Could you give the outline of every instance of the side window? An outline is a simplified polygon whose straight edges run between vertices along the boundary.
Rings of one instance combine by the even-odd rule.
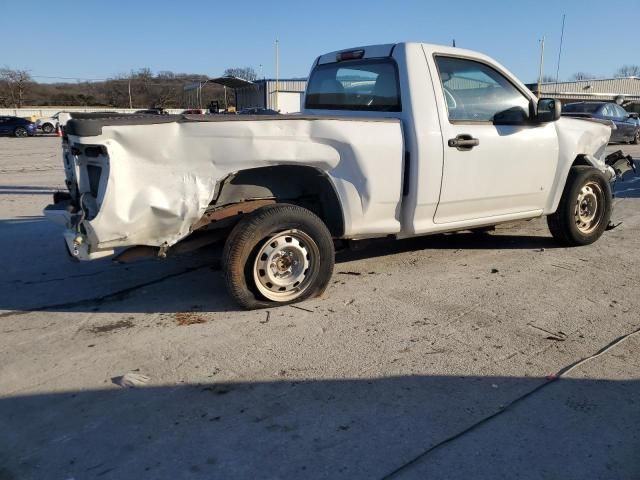
[[[619,119],[624,119],[627,117],[627,113],[623,108],[618,105],[616,105],[614,106],[616,113],[616,117],[621,118]]]
[[[616,116],[614,111],[613,110],[611,105],[609,104],[607,104],[602,108],[601,113],[603,116],[612,118]]]
[[[523,94],[504,76],[492,68],[482,63],[465,59],[451,57],[437,56],[436,61],[446,101],[450,121],[463,121],[505,123],[521,123],[529,118],[529,99]]]

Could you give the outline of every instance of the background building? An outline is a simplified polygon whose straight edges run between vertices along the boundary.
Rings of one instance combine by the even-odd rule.
[[[640,102],[640,77],[627,77],[625,78],[595,79],[541,84],[540,90],[538,93],[538,84],[530,84],[526,85],[539,97],[555,98],[559,100],[564,104],[576,101],[602,101],[615,102],[623,104],[636,102]]]
[[[303,105],[304,93],[306,86],[306,79],[281,79],[277,81],[273,79],[264,79],[236,89],[236,100],[238,109],[249,108],[265,108],[280,111],[280,113],[290,113],[301,112]]]

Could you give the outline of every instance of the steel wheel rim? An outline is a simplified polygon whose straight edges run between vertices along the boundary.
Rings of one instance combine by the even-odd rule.
[[[269,300],[280,302],[290,301],[300,296],[310,285],[313,272],[318,264],[319,251],[315,242],[305,233],[295,229],[291,229],[273,235],[264,241],[258,252],[254,263],[253,276],[256,287],[261,294]]]
[[[604,194],[600,185],[596,182],[591,181],[584,184],[580,190],[577,197],[574,212],[574,217],[578,230],[584,234],[589,234],[595,230],[599,225],[602,219]]]

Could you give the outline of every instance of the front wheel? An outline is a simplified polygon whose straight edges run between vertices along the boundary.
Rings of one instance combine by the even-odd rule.
[[[319,295],[326,289],[333,271],[335,255],[332,237],[323,221],[309,210],[291,204],[276,204],[261,208],[245,216],[233,229],[226,241],[223,254],[223,269],[230,295],[243,307],[249,309],[263,308],[294,303]]]
[[[41,126],[43,133],[48,134],[52,133],[54,129],[54,126],[50,123],[46,123]]]
[[[21,138],[29,136],[28,135],[28,131],[23,127],[17,127],[14,132],[15,137]]]
[[[555,212],[547,217],[548,225],[553,237],[562,244],[570,246],[588,245],[596,241],[604,232],[609,222],[612,209],[612,197],[610,185],[604,175],[597,169],[587,166],[574,166],[570,170],[558,208]]]

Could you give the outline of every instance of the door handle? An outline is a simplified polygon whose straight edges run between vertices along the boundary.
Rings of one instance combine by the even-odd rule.
[[[451,147],[456,148],[461,151],[467,151],[479,145],[479,139],[475,138],[468,134],[461,134],[452,139],[448,139],[448,146]]]

